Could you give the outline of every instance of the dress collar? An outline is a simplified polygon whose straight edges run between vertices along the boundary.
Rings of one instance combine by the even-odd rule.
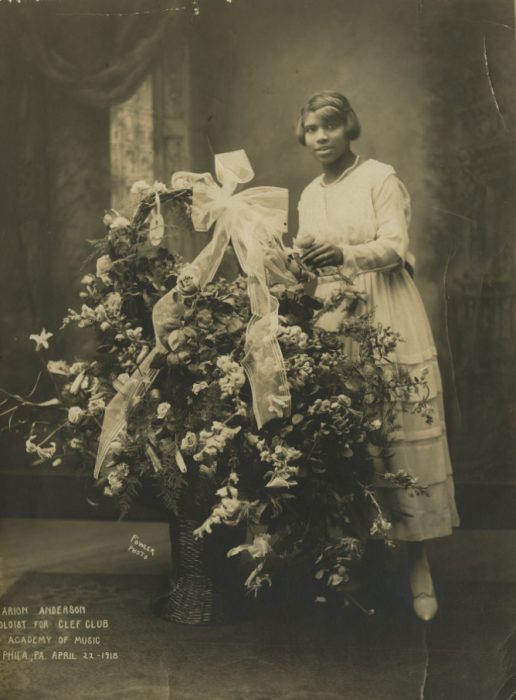
[[[336,184],[345,178],[349,174],[357,168],[360,163],[360,157],[361,156],[357,155],[353,163],[340,174],[338,178],[336,178],[333,182],[329,183],[324,183],[324,174],[320,174],[319,183],[322,187],[330,187]]]

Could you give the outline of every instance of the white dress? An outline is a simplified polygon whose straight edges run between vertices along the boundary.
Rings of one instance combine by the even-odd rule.
[[[382,506],[393,514],[391,535],[394,539],[415,541],[448,535],[459,523],[454,496],[454,487],[445,426],[441,380],[435,346],[427,316],[420,295],[404,264],[408,255],[408,225],[410,217],[410,201],[408,193],[391,166],[371,159],[362,162],[358,161],[331,184],[325,185],[321,176],[312,181],[302,193],[299,204],[300,233],[313,234],[317,243],[330,242],[341,248],[344,260],[342,272],[353,279],[356,288],[367,295],[367,304],[374,312],[376,322],[399,333],[402,339],[395,351],[395,361],[419,377],[426,367],[433,421],[429,426],[420,415],[399,411],[398,422],[400,426],[391,436],[392,442],[391,457],[386,464],[377,460],[376,471],[402,469],[419,479],[420,485],[428,487],[425,495],[414,495],[402,488],[389,486],[381,477],[375,481],[375,489]],[[332,294],[343,282],[329,270],[322,270],[315,295],[322,299]],[[345,312],[338,310],[324,314],[317,324],[328,330],[336,330]]]

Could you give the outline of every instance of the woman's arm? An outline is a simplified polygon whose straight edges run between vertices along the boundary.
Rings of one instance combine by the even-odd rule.
[[[331,265],[341,267],[344,274],[350,277],[369,271],[384,271],[397,268],[404,263],[408,248],[408,222],[410,215],[410,201],[408,193],[403,185],[394,174],[389,174],[372,193],[377,228],[375,239],[366,243],[353,245],[347,244],[339,246],[329,243],[325,243],[311,247],[303,257],[304,262],[308,265],[319,267]]]
[[[377,232],[374,240],[363,244],[341,246],[343,257],[342,265],[344,274],[351,276],[369,271],[383,271],[393,269],[404,264],[409,245],[408,224],[410,213],[410,199],[405,187],[395,175],[391,174],[385,179],[377,190],[373,190],[373,203],[375,212]]]

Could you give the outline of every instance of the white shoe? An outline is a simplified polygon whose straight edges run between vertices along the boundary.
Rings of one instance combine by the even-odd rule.
[[[421,592],[413,596],[413,610],[417,617],[426,622],[431,620],[436,614],[438,610],[438,603],[434,592],[430,593],[425,592]]]

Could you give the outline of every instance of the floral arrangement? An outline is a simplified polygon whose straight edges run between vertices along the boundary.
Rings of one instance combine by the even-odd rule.
[[[389,539],[389,515],[381,510],[370,484],[375,476],[375,460],[389,451],[388,437],[395,426],[397,405],[411,393],[413,410],[426,411],[426,380],[405,376],[389,359],[399,338],[389,329],[373,325],[370,315],[359,313],[362,298],[350,282],[324,306],[307,293],[310,275],[305,275],[295,251],[278,248],[275,266],[296,268],[302,281],[289,285],[276,282],[271,272],[271,291],[279,302],[280,324],[278,335],[292,401],[291,416],[281,413],[258,430],[253,416],[250,387],[242,366],[245,329],[251,313],[245,278],[217,279],[199,289],[194,269],[168,248],[168,236],[153,236],[152,209],[157,197],[175,225],[189,233],[190,190],[170,190],[162,184],[137,183],[133,190],[142,198],[131,221],[113,211],[105,215],[106,236],[94,242],[95,271],[82,277],[81,310],[69,310],[62,324],[95,329],[98,341],[94,358],[71,362],[56,358],[46,361],[45,368],[55,392],[39,401],[8,394],[2,413],[25,432],[27,452],[57,467],[72,454],[79,454],[83,461],[94,462],[105,407],[155,345],[151,314],[155,302],[176,285],[181,289],[186,309],[180,323],[169,331],[167,351],[156,356],[153,366],[161,371],[150,389],[133,404],[125,429],[111,446],[109,462],[98,483],[106,496],[118,498],[122,514],[126,514],[144,479],[154,480],[166,506],[173,514],[193,514],[199,523],[195,537],[209,537],[214,528],[246,525],[247,538],[227,553],[231,557],[246,552],[254,564],[245,586],[256,593],[263,585],[271,585],[278,560],[307,560],[321,589],[317,599],[324,602],[330,592],[344,591],[354,562],[361,557],[366,537],[375,534]],[[318,316],[345,303],[351,312],[337,333],[326,332],[317,326]],[[46,331],[31,336],[37,352],[50,351],[52,334]],[[401,472],[384,477],[417,493],[420,489],[410,476]]]

